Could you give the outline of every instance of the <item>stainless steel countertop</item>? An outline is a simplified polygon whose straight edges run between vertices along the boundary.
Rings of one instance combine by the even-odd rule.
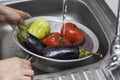
[[[83,72],[81,72],[81,68],[77,68],[75,69],[69,70],[53,73],[45,74],[34,76],[33,80],[120,80],[119,73],[120,75],[120,69],[119,68],[113,71],[108,71],[105,69],[99,69],[99,68],[95,70],[87,70]],[[26,1],[31,1],[29,0],[0,0],[0,3],[6,4],[10,3],[8,4],[13,3],[14,3]]]

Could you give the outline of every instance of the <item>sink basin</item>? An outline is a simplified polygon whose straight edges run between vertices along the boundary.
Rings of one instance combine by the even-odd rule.
[[[80,64],[79,66],[77,65],[78,66],[74,65],[77,67],[90,66],[88,65],[99,64],[102,60],[103,62],[105,58],[108,57],[110,45],[111,36],[109,33],[109,35],[106,33],[109,32],[109,28],[108,31],[104,29],[106,29],[109,25],[107,25],[107,20],[105,24],[104,20],[103,23],[101,23],[103,18],[105,18],[103,14],[103,16],[99,16],[103,13],[99,13],[96,11],[94,10],[101,9],[99,6],[94,4],[94,5],[91,3],[95,3],[97,2],[92,2],[89,0],[68,0],[67,3],[68,4],[67,19],[71,21],[74,21],[83,25],[90,29],[97,37],[97,38],[99,42],[99,48],[97,52],[102,53],[104,57],[102,58],[95,57],[88,62],[89,61],[84,61],[84,65]],[[23,2],[15,3],[9,3],[5,4],[13,8],[20,9],[29,13],[34,17],[41,16],[47,16],[56,17],[62,19],[62,0],[36,0],[32,1]],[[21,51],[14,41],[11,34],[12,30],[9,24],[0,23],[0,54],[1,52],[0,57],[2,59],[16,56],[20,57],[25,58],[27,55]],[[41,64],[39,64],[39,61],[35,61],[37,62],[33,63],[34,66],[39,69],[46,68],[46,71],[51,72],[55,72],[54,68],[57,66],[53,64],[55,63],[50,63],[52,66],[48,68],[44,67],[45,63]],[[68,67],[66,68],[63,67],[61,70],[69,69],[68,68],[69,67],[71,68],[73,68],[69,66]],[[102,67],[99,65],[97,66],[93,66],[92,68]],[[57,71],[60,71],[58,68]],[[86,67],[87,70],[88,67]],[[106,25],[103,25],[104,24]]]

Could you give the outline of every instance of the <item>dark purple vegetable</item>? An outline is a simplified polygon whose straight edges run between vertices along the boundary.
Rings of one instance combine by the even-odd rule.
[[[34,36],[28,33],[27,30],[29,26],[30,25],[24,26],[18,25],[19,31],[18,32],[18,36],[17,34],[18,38],[18,39],[23,46],[30,51],[36,53],[40,51],[40,49],[47,47],[45,46],[47,45],[43,44],[43,42]]]
[[[70,59],[75,59],[79,58],[79,47],[77,46],[70,45],[68,46],[61,46],[49,47],[45,48],[40,51],[40,54],[42,54],[42,56],[50,58],[59,59],[67,59],[65,60]]]
[[[80,47],[76,45],[66,45],[64,46],[59,46],[51,47],[47,47],[42,49],[38,52],[35,54],[41,55],[45,57],[56,59],[60,59],[64,60],[75,59],[82,58],[93,54],[96,55],[100,55],[98,56],[102,57],[102,54],[90,52],[86,50],[85,49]]]
[[[24,47],[30,51],[36,53],[40,51],[42,49],[46,47],[45,43],[44,45],[43,42],[34,36],[30,34],[29,35],[26,40],[27,41],[23,42]]]

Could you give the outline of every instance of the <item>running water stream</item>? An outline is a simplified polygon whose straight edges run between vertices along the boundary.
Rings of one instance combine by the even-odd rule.
[[[67,12],[67,3],[66,5],[67,0],[63,0],[62,13],[62,22],[64,23],[66,18]]]
[[[62,13],[62,24],[64,27],[64,35],[65,33],[65,26],[67,14],[67,3],[66,5],[67,0],[63,0]]]

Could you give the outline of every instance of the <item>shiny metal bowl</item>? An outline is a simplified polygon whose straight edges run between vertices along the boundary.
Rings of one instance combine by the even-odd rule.
[[[38,58],[39,61],[40,59],[40,63],[42,66],[41,62],[46,64],[47,67],[52,66],[51,63],[52,63],[57,66],[60,67],[61,67],[65,68],[69,66],[70,67],[75,67],[76,63],[78,66],[78,64],[82,64],[80,65],[85,64],[81,62],[86,61],[88,61],[93,58],[95,57],[92,55],[90,55],[86,57],[77,59],[65,60],[61,60],[48,58],[43,56],[39,55],[36,54],[31,52],[24,47],[19,41],[17,36],[18,30],[17,26],[16,29],[13,30],[13,35],[14,35],[13,37],[16,43],[23,52],[27,53],[27,54]],[[68,20],[65,22],[71,22],[75,24],[79,28],[83,30],[85,35],[85,41],[80,46],[88,50],[89,51],[93,52],[97,52],[99,48],[99,42],[96,36],[90,29],[83,25],[79,23],[72,21]],[[61,19],[57,18],[58,17],[44,16],[38,16],[44,18],[49,22],[49,23],[51,27],[51,32],[60,32],[62,26]],[[33,21],[37,18],[39,17],[34,17],[25,21],[28,23],[31,23]]]

